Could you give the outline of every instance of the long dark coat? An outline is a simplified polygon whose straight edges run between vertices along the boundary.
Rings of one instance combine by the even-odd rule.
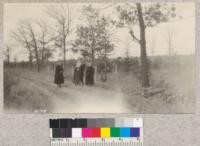
[[[87,67],[86,70],[86,79],[85,84],[88,85],[93,85],[94,83],[94,69],[91,65],[90,67]]]
[[[80,69],[79,79],[82,84],[83,84],[84,74],[85,68],[85,64],[81,64]]]
[[[63,84],[64,82],[63,69],[64,68],[60,65],[57,65],[55,70],[55,74],[54,83],[57,84]]]
[[[79,84],[80,78],[80,71],[79,67],[75,67],[74,72],[74,84],[77,85]]]

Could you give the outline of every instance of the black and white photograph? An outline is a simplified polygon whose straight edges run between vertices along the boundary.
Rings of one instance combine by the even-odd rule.
[[[3,72],[4,110],[5,113],[119,113],[160,114],[195,113],[195,108],[195,2],[182,2],[174,3],[170,2],[162,3],[147,2],[142,3],[126,2],[103,2],[99,3],[95,2],[82,2],[52,3],[5,3],[3,13],[3,42],[4,46],[3,50],[4,68]]]

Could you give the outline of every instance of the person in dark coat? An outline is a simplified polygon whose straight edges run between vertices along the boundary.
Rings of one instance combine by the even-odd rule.
[[[77,85],[79,84],[80,78],[80,68],[79,67],[75,67],[74,72],[74,84]]]
[[[74,84],[77,85],[80,83],[80,67],[81,63],[80,60],[77,60],[74,70]]]
[[[56,64],[55,74],[54,83],[58,85],[56,86],[61,88],[61,84],[65,83],[64,82],[64,78],[63,74],[63,70],[64,72],[62,64],[58,64],[57,66]]]
[[[79,79],[81,84],[83,85],[84,83],[84,77],[85,69],[86,65],[82,62],[82,64],[80,66],[80,70]]]
[[[90,62],[88,66],[86,69],[86,78],[85,83],[86,85],[90,85],[90,86],[94,85],[94,73],[95,73],[94,69],[91,64]]]

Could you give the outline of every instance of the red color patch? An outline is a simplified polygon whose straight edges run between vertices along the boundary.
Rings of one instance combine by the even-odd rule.
[[[100,137],[100,128],[92,128],[92,137]]]

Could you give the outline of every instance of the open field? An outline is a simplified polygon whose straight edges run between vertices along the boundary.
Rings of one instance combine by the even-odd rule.
[[[45,68],[39,73],[35,71],[24,68],[9,68],[5,67],[4,72],[4,104],[5,112],[11,113],[16,112],[31,113],[40,110],[46,110],[47,113],[190,113],[194,112],[195,104],[194,92],[195,82],[195,69],[194,56],[162,56],[158,57],[154,57],[150,58],[151,62],[151,70],[150,77],[151,87],[146,89],[141,88],[140,81],[137,73],[131,70],[128,72],[119,69],[108,74],[108,82],[101,82],[98,73],[94,87],[80,86],[75,86],[72,81],[72,69],[69,67],[65,69],[65,83],[62,88],[57,88],[53,82],[54,76],[54,70]]]

